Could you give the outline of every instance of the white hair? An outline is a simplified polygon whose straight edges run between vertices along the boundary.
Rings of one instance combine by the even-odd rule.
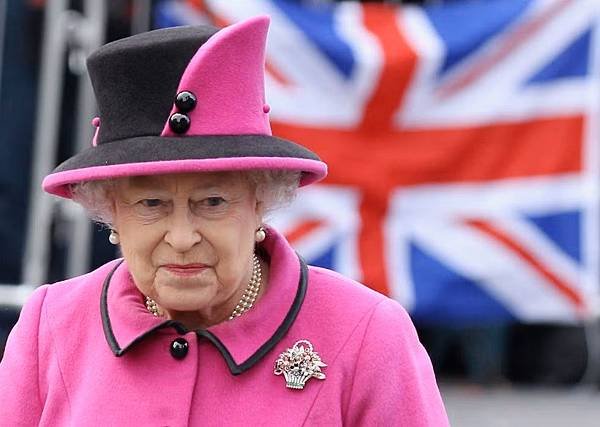
[[[263,204],[263,218],[274,211],[290,204],[295,197],[301,177],[301,172],[282,170],[249,170],[247,171],[236,171],[228,173],[237,173],[254,188],[256,197]],[[71,185],[72,200],[81,205],[87,212],[91,219],[112,228],[114,217],[114,209],[113,190],[119,179],[108,179],[104,180],[86,181]]]

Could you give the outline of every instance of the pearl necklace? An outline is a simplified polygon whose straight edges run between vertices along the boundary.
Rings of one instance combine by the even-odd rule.
[[[231,320],[242,315],[252,307],[256,301],[262,282],[262,269],[258,257],[253,253],[253,265],[252,276],[240,300],[227,320]],[[163,315],[155,301],[147,295],[145,298],[145,304],[148,311],[156,317],[160,317]]]

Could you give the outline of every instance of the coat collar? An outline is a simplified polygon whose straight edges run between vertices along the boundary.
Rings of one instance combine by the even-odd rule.
[[[286,240],[273,229],[269,229],[262,246],[270,259],[270,272],[266,290],[257,304],[242,316],[231,321],[224,322],[206,329],[200,329],[193,331],[201,338],[206,339],[216,347],[225,360],[232,374],[237,375],[247,370],[263,358],[284,336],[295,320],[300,310],[306,293],[308,273],[306,265],[288,244]],[[179,322],[157,318],[147,311],[141,294],[134,284],[125,261],[120,261],[105,278],[100,303],[100,307],[104,332],[107,342],[115,356],[121,356],[130,351],[134,351],[137,343],[143,340],[152,338],[156,331],[167,328],[173,328],[179,335],[191,332]]]

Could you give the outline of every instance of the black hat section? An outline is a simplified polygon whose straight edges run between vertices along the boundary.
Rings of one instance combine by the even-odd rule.
[[[180,79],[193,56],[197,51],[218,29],[210,26],[191,26],[156,30],[108,43],[97,50],[88,58],[87,66],[95,93],[101,120],[97,141],[98,145],[111,141],[127,139],[135,136],[150,135],[159,136],[168,120],[177,92]]]
[[[299,158],[320,161],[319,157],[311,151],[295,143],[271,136],[261,135],[215,135],[196,137],[159,137],[153,136],[133,138],[91,147],[64,162],[55,169],[53,173],[96,166],[106,166],[130,163],[165,161],[246,157],[284,157]]]

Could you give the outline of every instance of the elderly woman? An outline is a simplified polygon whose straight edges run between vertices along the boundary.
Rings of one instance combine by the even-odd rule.
[[[101,113],[92,147],[61,164],[42,184],[48,193],[74,199],[111,228],[110,241],[120,246],[123,256],[88,274],[37,289],[24,308],[8,342],[0,370],[0,425],[88,426],[305,425],[357,425],[446,426],[447,420],[428,358],[405,311],[397,303],[331,271],[307,266],[277,231],[263,224],[266,213],[291,199],[297,188],[325,177],[326,167],[315,154],[293,143],[271,136],[263,86],[264,48],[269,19],[260,16],[220,30],[206,26],[158,30],[110,43],[90,56],[88,65]]]

